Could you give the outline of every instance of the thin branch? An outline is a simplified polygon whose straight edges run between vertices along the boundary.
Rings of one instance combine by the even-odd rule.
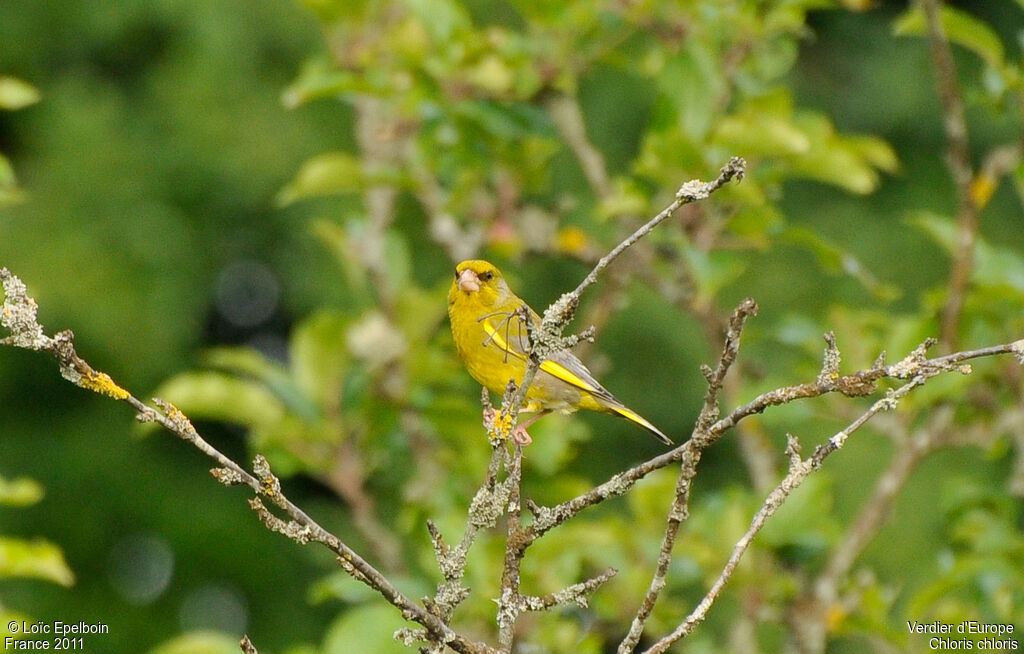
[[[243,635],[243,636],[239,643],[240,648],[243,654],[259,654],[257,648],[253,644],[250,639],[248,635]]]
[[[721,169],[717,178],[709,182],[694,180],[683,184],[677,192],[674,201],[662,211],[599,260],[594,268],[569,295],[575,296],[577,300],[584,290],[595,282],[599,274],[624,251],[645,236],[659,224],[684,205],[704,199],[733,179],[742,180],[746,169],[746,162],[741,157],[733,157]]]
[[[718,177],[710,182],[694,180],[682,185],[671,204],[625,239],[608,254],[601,259],[574,291],[565,294],[546,308],[540,325],[534,325],[530,312],[524,308],[520,317],[527,331],[527,366],[517,387],[511,379],[505,394],[501,412],[503,425],[509,419],[511,429],[515,429],[519,412],[541,363],[554,352],[570,348],[591,334],[563,337],[561,333],[574,316],[582,292],[595,282],[599,274],[620,254],[645,236],[683,205],[704,199],[733,179],[741,180],[745,171],[745,160],[734,156],[720,171]],[[539,509],[533,524],[524,528],[521,521],[521,448],[517,444],[506,481],[510,484],[508,530],[500,596],[498,603],[499,648],[503,651],[510,651],[514,640],[514,628],[517,617],[524,609],[524,597],[520,591],[520,568],[527,548],[555,523],[542,524],[543,510]],[[745,302],[751,312],[757,309],[752,300]],[[730,363],[722,361],[722,376]],[[611,494],[617,493],[614,486],[606,489]],[[677,448],[680,457],[683,449]]]
[[[509,487],[506,550],[501,581],[501,594],[498,600],[498,641],[500,652],[510,652],[513,645],[515,621],[523,609],[523,597],[520,592],[520,577],[522,560],[525,554],[524,531],[521,519],[521,486],[522,444],[516,444],[508,471]]]
[[[562,332],[575,314],[581,294],[596,281],[600,273],[618,256],[645,236],[683,205],[704,199],[733,179],[742,180],[745,173],[746,162],[741,157],[733,157],[721,169],[717,178],[709,182],[692,180],[682,185],[669,205],[653,218],[635,231],[599,260],[592,270],[573,291],[564,294],[546,308],[540,326],[533,326],[528,310],[523,318],[528,334],[528,363],[522,379],[511,403],[512,416],[516,416],[531,385],[540,363],[554,352],[572,347],[580,340],[580,336],[562,337]]]
[[[881,356],[872,367],[831,380],[818,378],[815,382],[784,387],[763,393],[747,403],[735,409],[712,425],[703,436],[712,443],[745,418],[760,413],[773,406],[805,398],[812,398],[835,392],[850,396],[866,395],[875,391],[877,382],[884,378],[906,379],[918,370],[956,371],[969,374],[971,368],[958,365],[970,359],[1011,353],[1024,365],[1024,339],[1015,342],[960,352],[931,359],[922,358],[920,348],[902,361],[890,366],[883,365]],[[530,539],[535,539],[589,507],[628,492],[637,482],[656,470],[680,461],[689,456],[692,445],[688,441],[673,449],[614,475],[606,481],[578,496],[551,507],[536,507],[534,522],[527,528]]]
[[[572,603],[582,608],[586,608],[589,604],[588,595],[616,575],[618,571],[614,568],[609,567],[602,573],[584,582],[574,584],[554,593],[542,596],[523,596],[523,610],[530,611],[542,611],[559,605]]]
[[[601,259],[573,291],[566,293],[546,308],[540,325],[533,325],[530,312],[524,309],[521,318],[526,328],[528,338],[527,365],[522,379],[512,395],[503,405],[503,411],[512,416],[513,426],[540,364],[554,352],[570,348],[587,336],[562,336],[563,329],[572,319],[578,306],[581,294],[596,281],[599,274],[619,255],[646,235],[683,205],[704,199],[733,179],[742,180],[745,173],[746,162],[741,157],[733,157],[721,169],[717,178],[709,182],[692,180],[682,185],[669,205],[653,218],[635,231]]]
[[[901,398],[925,382],[930,375],[923,372],[877,401],[865,412],[844,429],[828,439],[825,445],[818,446],[812,456],[805,459],[800,458],[800,446],[795,437],[789,434],[787,450],[791,457],[790,472],[769,495],[753,519],[749,528],[734,546],[733,551],[716,580],[695,609],[674,631],[659,640],[647,650],[644,654],[659,654],[666,651],[673,643],[692,632],[706,617],[708,612],[728,582],[746,551],[756,535],[784,502],[791,492],[801,485],[808,475],[820,468],[826,458],[842,447],[848,436],[860,428],[872,417],[880,412],[893,409]]]
[[[149,407],[114,382],[109,375],[95,370],[75,352],[72,333],[67,329],[49,338],[37,320],[37,304],[27,293],[25,285],[5,268],[0,268],[0,276],[5,294],[0,323],[11,332],[11,336],[0,339],[0,343],[48,353],[56,357],[63,377],[82,387],[124,401],[135,409],[140,421],[158,423],[215,460],[220,467],[210,471],[217,480],[227,485],[246,485],[258,495],[249,503],[265,525],[288,536],[299,543],[319,542],[338,555],[339,564],[353,577],[371,587],[402,612],[403,618],[421,624],[434,639],[463,654],[492,654],[493,648],[456,633],[440,619],[407,597],[381,573],[339,538],[322,527],[282,493],[279,480],[271,472],[263,456],[256,456],[253,475],[211,445],[200,436],[186,416],[169,402],[153,399],[159,410]],[[266,497],[291,520],[285,521],[272,514],[263,504],[259,497]]]
[[[815,593],[821,601],[830,602],[836,598],[839,581],[848,574],[857,558],[884,524],[900,492],[926,454],[934,448],[941,434],[949,428],[952,420],[952,410],[949,406],[940,408],[931,420],[902,443],[889,465],[876,482],[871,498],[866,502],[830,557],[824,569],[815,582]]]
[[[688,517],[690,489],[703,449],[701,443],[708,441],[696,437],[706,431],[719,415],[719,396],[727,373],[737,357],[742,331],[747,319],[757,313],[757,305],[752,298],[748,298],[733,312],[722,353],[715,371],[706,366],[702,367],[708,386],[702,409],[696,423],[693,434],[687,443],[688,447],[677,481],[672,505],[668,513],[666,526],[655,571],[648,589],[626,635],[618,648],[619,654],[627,654],[633,651],[665,585],[675,543],[681,523]]]
[[[752,521],[749,529],[738,542],[718,578],[695,609],[673,632],[656,642],[645,654],[654,654],[666,651],[673,643],[692,632],[705,618],[755,536],[793,490],[801,484],[811,472],[820,468],[825,459],[844,445],[848,437],[880,412],[894,409],[901,399],[932,377],[947,372],[971,373],[971,367],[963,362],[974,358],[1012,353],[1020,363],[1024,365],[1024,340],[1002,345],[956,353],[928,360],[924,353],[936,342],[930,338],[900,362],[886,367],[881,366],[882,356],[867,373],[873,385],[877,371],[884,371],[884,376],[910,380],[898,388],[887,391],[886,396],[878,400],[866,411],[846,427],[829,438],[824,444],[817,446],[812,456],[802,460],[799,443],[795,437],[789,436],[787,450],[791,459],[790,472],[768,497]],[[823,371],[816,383],[825,383],[829,377],[836,376],[839,357],[833,338],[827,334],[828,345]]]
[[[462,585],[468,552],[480,531],[493,527],[507,507],[510,484],[506,482],[498,483],[497,476],[506,453],[504,446],[499,441],[492,441],[492,454],[484,482],[471,501],[466,526],[461,541],[452,548],[445,543],[439,529],[431,520],[426,523],[433,544],[438,565],[444,579],[434,596],[425,604],[447,624],[450,620],[455,609],[469,594],[469,589]]]

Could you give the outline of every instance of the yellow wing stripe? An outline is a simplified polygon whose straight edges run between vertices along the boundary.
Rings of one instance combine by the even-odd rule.
[[[576,387],[592,393],[598,393],[596,388],[563,366],[551,360],[544,360],[540,366],[541,370]],[[483,326],[491,341],[506,352],[524,361],[525,356],[512,349],[497,330],[487,321],[483,321]],[[631,418],[643,425],[642,419],[638,416]]]
[[[550,360],[546,360],[539,365],[541,370],[572,385],[592,393],[596,393],[597,389],[573,373],[563,366]]]

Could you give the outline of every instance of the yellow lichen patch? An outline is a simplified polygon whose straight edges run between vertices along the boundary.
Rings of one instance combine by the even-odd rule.
[[[164,411],[166,416],[172,421],[176,423],[189,422],[188,419],[182,411],[172,404],[168,402],[164,402],[161,407]]]
[[[503,413],[497,413],[492,421],[488,426],[488,434],[490,439],[503,441],[507,439],[512,429],[512,418],[511,414]]]
[[[261,482],[262,493],[270,498],[276,497],[280,489],[279,483],[275,483],[276,479],[263,479]]]
[[[122,400],[130,397],[130,393],[116,384],[109,375],[101,372],[94,371],[90,371],[82,375],[78,381],[78,385],[89,390],[106,395],[118,400]]]

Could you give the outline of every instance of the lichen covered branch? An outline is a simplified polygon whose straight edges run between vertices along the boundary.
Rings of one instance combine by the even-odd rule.
[[[169,402],[155,398],[156,408],[150,407],[113,382],[109,376],[94,369],[75,352],[72,332],[65,330],[50,338],[37,320],[37,303],[27,293],[25,285],[5,268],[0,268],[0,276],[5,296],[0,315],[0,323],[12,333],[0,343],[48,353],[55,357],[65,378],[82,387],[128,403],[137,413],[137,420],[157,423],[214,459],[220,467],[210,471],[216,479],[227,485],[246,485],[257,494],[249,503],[260,519],[269,529],[283,534],[299,543],[318,542],[337,554],[339,563],[346,572],[375,590],[402,613],[404,618],[422,625],[431,641],[439,642],[463,654],[490,654],[494,649],[456,633],[441,619],[406,596],[380,572],[339,538],[322,527],[283,494],[279,480],[271,471],[268,462],[261,456],[256,457],[253,475],[204,440],[186,416]],[[278,517],[265,506],[261,498],[266,498],[286,515],[288,520]]]

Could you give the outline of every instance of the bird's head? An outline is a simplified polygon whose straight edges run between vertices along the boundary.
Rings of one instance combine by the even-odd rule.
[[[498,269],[491,263],[481,260],[468,260],[457,264],[455,271],[455,278],[449,293],[449,304],[464,299],[481,303],[485,306],[492,306],[500,300],[508,298],[511,294],[507,284]]]

